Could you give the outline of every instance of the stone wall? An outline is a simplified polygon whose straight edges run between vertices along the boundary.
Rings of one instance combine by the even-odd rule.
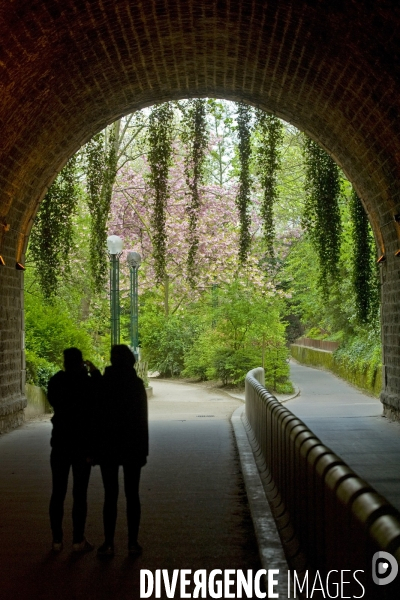
[[[25,388],[25,379],[23,314],[23,292],[22,288],[23,274],[15,269],[15,254],[8,251],[7,245],[3,244],[2,255],[7,265],[0,267],[0,399],[0,433],[3,433],[20,425],[24,420],[24,409],[26,405]],[[13,241],[13,232],[9,232],[9,240]]]

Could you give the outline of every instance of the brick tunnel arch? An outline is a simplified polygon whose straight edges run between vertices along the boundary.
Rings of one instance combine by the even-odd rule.
[[[400,60],[400,8],[396,0],[384,0],[367,7],[363,0],[325,2],[290,0],[181,0],[45,0],[15,0],[3,5],[0,14],[0,120],[2,133],[0,144],[0,251],[7,264],[0,268],[0,431],[19,424],[24,404],[23,319],[23,274],[15,269],[15,263],[22,258],[34,215],[50,183],[68,159],[91,136],[118,117],[159,101],[202,96],[241,100],[270,111],[306,132],[330,153],[355,186],[366,207],[381,252],[387,257],[382,266],[382,311],[384,362],[384,387],[381,398],[387,415],[400,416],[400,258],[394,255],[400,247],[400,228],[393,217],[400,212]]]

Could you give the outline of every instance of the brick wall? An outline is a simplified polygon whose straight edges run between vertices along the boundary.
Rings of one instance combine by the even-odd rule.
[[[0,382],[0,405],[5,417],[19,414],[21,397],[21,274],[13,271],[13,263],[21,254],[35,213],[46,188],[69,157],[91,136],[119,116],[159,101],[196,96],[220,97],[246,101],[273,112],[307,132],[332,154],[355,186],[368,211],[380,251],[387,254],[387,263],[382,267],[384,304],[382,314],[386,380],[383,398],[386,412],[399,411],[400,371],[399,258],[393,257],[400,244],[400,230],[392,216],[400,211],[400,10],[397,0],[365,4],[364,0],[317,2],[310,0],[155,0],[144,2],[123,0],[16,0],[4,3],[0,12],[0,132],[0,217],[12,227],[6,238],[10,266],[0,269],[0,295],[5,313],[1,315]]]
[[[1,305],[0,318],[0,433],[13,429],[22,423],[24,419],[24,409],[26,405],[26,400],[24,392],[25,378],[23,351],[23,300],[22,281],[23,277],[22,272],[15,269],[15,253],[9,250],[5,243],[2,253],[7,265],[0,268],[0,301]],[[14,246],[15,238],[12,232],[8,232],[8,239]]]

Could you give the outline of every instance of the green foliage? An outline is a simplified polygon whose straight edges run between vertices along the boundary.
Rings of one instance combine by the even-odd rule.
[[[26,293],[25,308],[26,349],[38,357],[53,365],[62,368],[63,360],[63,349],[74,346],[82,350],[84,356],[91,357],[93,352],[93,347],[91,338],[87,331],[71,319],[67,311],[59,301],[49,305],[44,303],[41,297]]]
[[[250,166],[252,146],[251,145],[251,108],[246,103],[237,103],[237,119],[238,151],[240,164],[239,179],[239,190],[236,200],[239,212],[240,228],[239,257],[241,261],[245,262],[249,252],[251,240],[250,233],[250,215],[249,210],[251,187],[251,181]]]
[[[338,167],[331,157],[317,144],[305,136],[304,141],[304,152],[306,183],[306,202],[303,215],[303,226],[309,234],[319,262],[320,276],[320,284],[326,297],[329,293],[329,286],[338,274],[338,265],[340,254],[341,232],[341,224],[339,203],[340,193],[340,180]]]
[[[287,383],[289,371],[287,361],[288,351],[285,341],[285,327],[280,318],[280,302],[275,298],[267,297],[248,282],[238,278],[230,284],[222,286],[219,290],[217,307],[211,296],[209,303],[203,305],[202,333],[184,356],[185,368],[184,375],[202,379],[219,378],[226,384],[230,383],[242,385],[248,370],[263,365],[266,375],[266,380],[270,388],[279,391],[292,387]]]
[[[283,141],[283,126],[280,120],[276,117],[261,110],[257,110],[256,114],[258,138],[256,144],[256,167],[263,193],[263,199],[261,207],[261,213],[263,220],[263,226],[264,234],[267,250],[271,258],[274,256],[274,248],[275,232],[273,215],[274,205],[278,195],[277,176],[281,163],[280,147]]]
[[[171,164],[172,150],[172,137],[173,111],[171,103],[163,103],[153,107],[149,119],[148,141],[149,145],[148,159],[150,167],[150,183],[154,192],[153,223],[154,234],[153,238],[154,242],[154,252],[156,279],[158,283],[164,282],[165,274],[165,253],[166,249],[165,212],[169,194],[168,177],[169,168]]]
[[[26,369],[26,382],[42,388],[46,393],[49,379],[53,375],[59,370],[56,365],[47,361],[46,359],[38,357],[35,353],[27,349],[25,353]]]
[[[363,331],[359,330],[357,335],[347,338],[335,353],[335,358],[340,364],[344,365],[351,370],[366,375],[366,383],[369,388],[373,388],[377,374],[382,365],[382,357],[380,340],[376,335],[375,330],[370,328]]]
[[[218,349],[218,339],[215,338],[214,330],[206,327],[199,336],[195,339],[193,343],[184,354],[184,369],[181,374],[186,377],[193,377],[204,381],[215,378],[216,374],[214,360],[215,354]]]
[[[205,160],[209,136],[206,112],[207,105],[205,99],[197,99],[189,101],[187,111],[183,121],[184,129],[183,128],[182,141],[187,147],[185,159],[185,175],[186,181],[191,193],[191,197],[187,207],[189,218],[189,230],[190,244],[188,253],[187,266],[189,283],[194,287],[196,266],[195,260],[199,242],[198,231],[197,233],[198,214],[200,206],[200,192],[199,187],[202,183],[204,178]]]
[[[232,283],[219,285],[217,299],[212,288],[204,292],[197,301],[193,301],[166,318],[156,305],[161,303],[161,297],[157,298],[154,293],[148,293],[141,308],[140,328],[143,360],[148,361],[150,370],[158,371],[163,375],[193,377],[203,380],[219,378],[226,384],[243,384],[247,372],[252,368],[264,366],[269,387],[278,391],[289,389],[288,380],[289,371],[287,362],[288,352],[285,342],[285,324],[281,322],[280,315],[281,304],[278,298],[264,293],[263,289],[238,276]]]
[[[73,156],[59,174],[47,193],[42,202],[34,223],[30,238],[30,250],[38,269],[38,277],[45,300],[51,301],[56,297],[60,279],[63,273],[69,269],[69,257],[73,242],[73,232],[72,219],[77,207],[78,197],[77,172],[77,158]]]
[[[233,350],[228,348],[221,348],[215,352],[213,359],[213,364],[216,376],[222,381],[225,386],[231,383],[239,385],[243,385],[247,372],[252,369],[256,363],[257,359],[250,348]]]
[[[378,274],[375,261],[375,245],[368,219],[363,206],[355,191],[353,189],[349,204],[352,223],[353,255],[353,264],[352,281],[354,290],[357,315],[360,323],[366,323],[373,319],[376,314],[379,303],[379,297]]]
[[[147,360],[150,371],[158,371],[161,376],[171,377],[180,375],[184,367],[184,355],[194,342],[198,335],[196,322],[187,315],[184,316],[180,313],[166,316],[152,311],[149,313],[143,312],[141,316],[141,339],[143,360]]]
[[[87,203],[91,217],[90,258],[90,265],[94,289],[97,293],[103,288],[106,280],[108,263],[106,255],[107,223],[111,205],[112,191],[118,168],[117,145],[118,122],[96,135],[86,144],[84,151],[86,164]]]

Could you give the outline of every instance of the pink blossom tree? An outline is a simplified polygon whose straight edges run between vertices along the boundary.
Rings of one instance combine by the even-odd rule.
[[[179,154],[179,148],[175,146],[175,161],[170,173],[170,196],[167,208],[166,228],[167,234],[166,261],[166,274],[162,287],[165,314],[172,313],[187,300],[193,301],[214,284],[228,283],[238,277],[248,280],[272,294],[277,293],[274,285],[266,276],[265,268],[261,265],[262,251],[260,240],[260,220],[257,209],[257,200],[255,196],[252,214],[252,225],[253,251],[245,265],[238,263],[239,226],[235,198],[237,190],[235,182],[224,186],[213,183],[200,187],[201,204],[199,209],[198,232],[199,243],[196,258],[194,279],[196,283],[194,288],[189,285],[187,266],[187,258],[189,250],[189,224],[187,210],[187,197],[189,193],[185,180],[183,158]],[[124,240],[125,251],[134,250],[141,254],[143,261],[140,274],[140,285],[142,291],[153,289],[155,285],[155,277],[153,253],[152,208],[152,192],[147,179],[148,166],[144,156],[140,170],[128,164],[120,171],[113,194],[108,232],[120,235]],[[122,259],[122,273],[126,273]]]

